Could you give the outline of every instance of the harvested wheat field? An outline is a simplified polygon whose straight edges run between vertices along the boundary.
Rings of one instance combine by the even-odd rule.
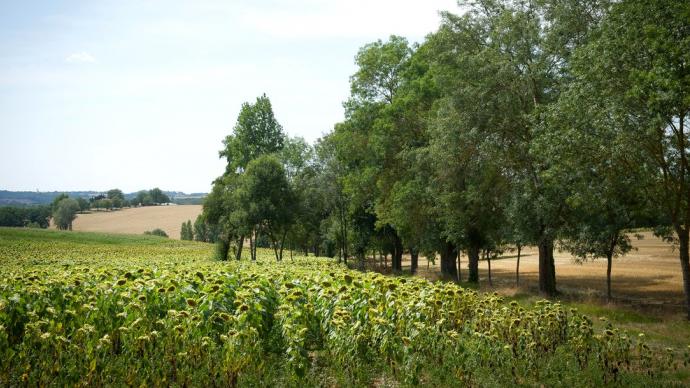
[[[189,220],[193,222],[202,210],[202,205],[171,205],[169,206],[151,206],[125,209],[114,211],[101,211],[84,214],[79,214],[73,224],[73,229],[77,231],[85,231],[130,234],[141,234],[152,229],[159,228],[165,231],[170,238],[180,239],[181,223]]]
[[[681,270],[677,251],[669,244],[656,237],[650,232],[643,232],[641,240],[631,237],[635,249],[624,257],[614,258],[612,269],[612,296],[617,304],[672,313],[683,310],[684,299]],[[606,293],[606,258],[600,259],[577,265],[569,253],[555,251],[557,288],[567,295],[592,300],[604,300]],[[535,291],[538,287],[538,252],[536,248],[528,247],[522,250],[520,265],[520,287],[515,287],[516,252],[507,252],[503,257],[491,261],[493,286],[488,285],[488,266],[486,261],[480,261],[480,284],[482,289],[487,291],[494,290],[504,294],[515,294],[525,291]],[[440,260],[428,267],[426,260],[420,257],[419,268],[419,275],[433,279],[438,278],[440,271]],[[461,258],[463,280],[467,277],[467,258],[464,254]],[[403,265],[409,266],[409,257],[405,257]]]

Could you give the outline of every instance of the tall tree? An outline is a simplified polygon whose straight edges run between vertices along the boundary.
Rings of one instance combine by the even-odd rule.
[[[429,40],[435,54],[436,78],[446,100],[471,124],[470,129],[477,132],[475,138],[492,147],[482,147],[482,152],[493,152],[490,158],[501,166],[501,174],[508,177],[512,189],[520,191],[518,195],[511,196],[520,203],[508,217],[521,221],[513,223],[529,241],[539,247],[539,288],[544,294],[556,293],[555,266],[553,257],[554,243],[563,224],[562,219],[563,207],[566,191],[549,178],[549,160],[532,148],[533,140],[541,135],[542,111],[555,101],[567,77],[569,50],[563,49],[563,45],[575,46],[586,38],[590,25],[596,21],[598,1],[584,3],[571,0],[558,5],[550,2],[531,1],[505,2],[490,0],[481,0],[466,5],[469,11],[461,16],[445,13],[441,27]],[[573,21],[584,15],[581,24]]]
[[[641,152],[632,152],[622,139],[625,129],[618,118],[622,112],[616,110],[615,106],[598,104],[595,92],[574,81],[560,97],[558,102],[546,112],[544,124],[550,127],[534,146],[547,155],[551,163],[552,176],[561,180],[560,185],[569,187],[566,203],[569,212],[567,224],[562,228],[561,245],[576,257],[577,262],[603,257],[607,260],[607,299],[611,299],[611,275],[613,258],[626,254],[632,249],[629,235],[625,232],[637,224],[637,220],[645,217],[653,208],[645,197],[644,187],[653,182],[654,169]]]
[[[79,211],[79,205],[77,201],[71,198],[63,198],[58,202],[53,211],[53,219],[55,224],[58,229],[63,230],[72,230],[72,224],[74,220],[77,216],[77,212]]]
[[[647,1],[633,0],[615,4],[589,43],[576,51],[573,63],[573,73],[579,89],[592,91],[592,104],[616,113],[617,143],[625,146],[634,163],[638,152],[656,171],[653,184],[645,186],[647,196],[670,221],[670,228],[665,235],[677,242],[686,298],[688,319],[690,319],[690,256],[689,252],[690,210],[690,176],[688,132],[690,120],[690,52],[687,48],[690,44],[690,3],[681,1]]]
[[[345,180],[348,172],[347,165],[343,158],[338,156],[338,143],[336,139],[337,134],[331,133],[318,140],[315,146],[316,162],[320,173],[316,178],[317,185],[322,188],[326,215],[320,226],[321,233],[326,241],[330,241],[338,252],[338,261],[343,260],[347,265],[348,255],[349,236],[350,224],[348,214],[351,198],[350,194],[345,191]]]
[[[243,170],[251,160],[255,159],[262,155],[279,152],[283,148],[285,137],[282,127],[275,117],[269,98],[264,94],[257,98],[255,104],[243,103],[232,133],[224,139],[224,149],[220,151],[220,156],[227,159],[226,171]]]
[[[156,188],[151,189],[148,194],[149,194],[150,200],[155,204],[169,203],[170,202],[170,198],[160,189],[156,187]]]
[[[337,143],[336,150],[338,159],[342,160],[348,171],[344,180],[344,190],[349,194],[350,202],[348,214],[352,221],[354,247],[359,259],[363,263],[366,251],[378,228],[385,228],[386,223],[377,218],[376,203],[380,197],[381,179],[383,174],[391,172],[396,152],[399,148],[390,134],[394,126],[391,108],[399,88],[403,81],[403,75],[413,51],[406,39],[392,35],[387,42],[378,41],[362,46],[355,59],[358,70],[350,79],[351,89],[351,96],[345,104],[346,112],[346,120],[336,125],[332,138]],[[402,271],[402,242],[395,227],[390,226],[386,234],[391,239],[393,271]]]
[[[119,189],[112,189],[107,192],[107,198],[111,200],[112,202],[113,207],[117,208],[121,208],[122,207],[125,200],[125,197],[123,192]]]
[[[219,153],[219,157],[225,158],[227,162],[225,173],[215,180],[212,192],[204,201],[204,219],[208,225],[208,229],[217,231],[218,235],[217,243],[219,248],[217,254],[221,259],[225,259],[234,243],[236,259],[240,260],[246,236],[250,238],[252,258],[255,258],[255,225],[249,218],[249,209],[239,206],[240,200],[238,191],[243,183],[243,175],[245,170],[250,162],[262,156],[279,152],[283,149],[285,138],[282,127],[275,118],[269,98],[265,94],[255,100],[255,104],[243,103],[232,133],[223,140],[224,147]]]
[[[237,191],[237,196],[239,200],[239,206],[247,210],[247,220],[255,235],[260,232],[266,234],[270,239],[277,261],[281,261],[287,234],[294,220],[294,213],[295,197],[287,180],[284,169],[277,157],[270,155],[263,155],[253,160],[248,164]]]

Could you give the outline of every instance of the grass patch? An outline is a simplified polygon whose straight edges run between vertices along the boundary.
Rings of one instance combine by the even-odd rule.
[[[609,306],[578,302],[565,303],[576,309],[580,312],[595,317],[605,317],[612,322],[619,323],[643,323],[647,324],[654,323],[659,323],[663,321],[658,317],[646,314],[626,308],[614,306]]]
[[[195,244],[195,242],[173,240],[158,236],[150,235],[138,235],[116,234],[89,232],[63,231],[48,229],[16,228],[0,227],[0,239],[17,240],[30,240],[36,242],[55,242],[85,244],[102,245],[152,245],[181,246],[191,244]]]

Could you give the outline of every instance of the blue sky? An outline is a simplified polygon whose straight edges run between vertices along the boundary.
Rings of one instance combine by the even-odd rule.
[[[152,187],[190,192],[209,191],[213,179],[222,173],[224,164],[217,156],[223,138],[232,130],[241,104],[265,93],[270,97],[277,117],[289,135],[314,141],[343,118],[342,102],[349,96],[349,76],[356,70],[352,59],[361,45],[396,34],[417,42],[439,26],[438,10],[458,11],[455,0],[397,1],[319,1],[313,0],[265,1],[4,1],[0,1],[0,190],[106,190],[117,186],[127,192]]]

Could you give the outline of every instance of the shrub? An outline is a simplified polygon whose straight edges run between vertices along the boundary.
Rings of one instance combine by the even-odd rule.
[[[149,231],[144,232],[145,235],[152,235],[164,237],[168,237],[167,233],[163,230],[159,228],[156,228],[156,229]]]

